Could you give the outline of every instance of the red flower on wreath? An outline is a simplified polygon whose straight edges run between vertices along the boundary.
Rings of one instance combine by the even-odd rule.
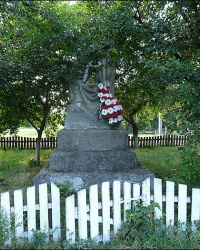
[[[108,119],[109,124],[111,124],[119,122],[123,120],[123,116],[124,112],[120,103],[116,98],[117,97],[113,96],[112,95],[108,89],[101,83],[98,85],[99,93],[98,95],[101,103],[100,112],[104,118]]]

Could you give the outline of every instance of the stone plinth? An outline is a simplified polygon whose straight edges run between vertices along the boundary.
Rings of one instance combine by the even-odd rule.
[[[111,129],[109,128],[105,129],[87,128],[84,128],[80,129],[65,129],[58,131],[57,138],[57,150],[60,151],[66,151],[64,152],[75,151],[79,152],[82,151],[109,151],[122,149],[123,150],[128,150],[128,135],[126,130],[122,129]]]
[[[137,163],[135,154],[132,150],[128,148],[128,136],[126,131],[122,129],[117,130],[105,129],[65,129],[58,132],[57,141],[58,146],[52,153],[49,162],[49,170],[55,172],[65,172],[65,173],[73,171],[78,172],[82,172],[84,171],[91,172],[100,171],[98,172],[117,171],[128,171],[132,169],[137,167]]]
[[[148,177],[153,178],[154,175],[146,168],[139,165],[137,161],[135,153],[128,146],[128,133],[121,125],[109,126],[108,121],[102,118],[99,119],[98,112],[94,115],[88,115],[80,110],[78,111],[73,105],[68,108],[64,129],[59,131],[57,135],[57,148],[51,153],[48,165],[40,171],[40,172],[34,179],[34,185],[38,186],[38,184],[45,183],[70,181],[75,189],[88,187],[93,184],[100,184],[101,182],[108,181],[119,180],[135,182],[141,182]]]
[[[139,166],[139,167],[128,171],[108,172],[100,172],[96,171],[92,172],[76,172],[72,171],[67,173],[61,172],[50,172],[48,166],[44,167],[34,179],[34,185],[36,185],[36,189],[38,189],[38,184],[45,183],[46,183],[50,184],[51,182],[56,183],[54,182],[64,183],[65,181],[69,181],[74,189],[78,190],[82,188],[89,188],[89,186],[96,184],[100,186],[102,182],[108,181],[111,183],[115,180],[128,181],[134,183],[142,183],[146,178],[150,177],[151,181],[151,185],[153,188],[153,181],[154,175],[148,169],[143,166]]]

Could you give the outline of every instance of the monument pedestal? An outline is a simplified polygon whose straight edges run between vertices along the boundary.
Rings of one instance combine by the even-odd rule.
[[[105,129],[97,128],[86,128],[81,129],[64,129],[58,132],[57,139],[57,148],[52,153],[49,162],[49,170],[53,172],[62,172],[67,173],[72,171],[75,172],[107,172],[128,171],[132,169],[137,168],[137,163],[135,154],[132,150],[128,148],[128,136],[126,131],[122,129],[113,130],[109,128]]]
[[[136,155],[128,145],[128,133],[121,125],[113,126],[109,126],[107,122],[103,119],[98,119],[98,115],[94,116],[87,116],[71,109],[69,109],[67,113],[67,118],[65,124],[65,129],[58,131],[57,138],[57,147],[51,154],[48,165],[43,169],[39,173],[34,179],[34,185],[37,186],[42,183],[59,182],[70,181],[72,185],[75,189],[86,188],[93,184],[99,184],[105,181],[124,180],[134,182],[141,182],[148,177],[154,178],[154,175],[146,168],[137,163]]]
[[[72,171],[67,173],[63,172],[55,172],[49,171],[49,166],[47,165],[46,167],[42,169],[34,179],[34,186],[35,184],[38,189],[38,185],[42,183],[48,183],[50,184],[51,182],[56,183],[56,182],[60,183],[64,183],[65,181],[69,181],[72,185],[72,187],[76,190],[78,190],[82,188],[88,188],[92,185],[97,184],[100,186],[102,182],[108,181],[111,183],[115,180],[128,181],[134,183],[139,183],[143,182],[146,178],[150,177],[151,179],[151,185],[152,187],[154,175],[148,169],[143,166],[127,171],[109,172],[97,172],[99,171],[91,172],[86,172],[88,171],[80,172],[76,172]]]

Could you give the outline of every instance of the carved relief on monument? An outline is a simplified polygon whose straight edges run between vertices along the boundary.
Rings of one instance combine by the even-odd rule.
[[[105,88],[108,89],[110,94],[114,96],[114,87],[115,71],[115,67],[106,65],[106,60],[102,60],[102,61],[97,64],[99,65],[93,65],[90,63],[87,65],[83,76],[78,79],[76,79],[74,83],[70,86],[70,99],[71,103],[70,108],[71,109],[78,112],[83,112],[89,115],[94,115],[98,113],[100,105],[98,93],[99,91],[98,83],[102,83]],[[95,83],[91,83],[89,80],[90,76],[90,68],[95,69]]]

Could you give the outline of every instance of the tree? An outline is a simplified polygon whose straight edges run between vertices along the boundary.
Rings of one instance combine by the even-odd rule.
[[[62,23],[53,9],[51,3],[47,2],[24,1],[14,2],[1,4],[4,10],[1,16],[2,34],[1,49],[1,61],[0,70],[1,74],[0,89],[0,132],[8,130],[12,133],[16,131],[22,121],[26,120],[31,125],[35,128],[38,133],[36,151],[36,161],[39,165],[40,155],[40,142],[42,134],[47,124],[55,124],[60,120],[64,113],[68,99],[68,87],[72,74],[70,74],[71,68],[71,62],[65,57],[69,54],[74,39],[70,29]]]
[[[120,73],[118,79],[118,92],[119,98],[124,105],[125,111],[125,118],[134,124],[136,136],[137,134],[137,127],[133,118],[136,113],[148,105],[152,107],[171,109],[178,108],[180,115],[180,119],[186,123],[193,123],[194,127],[199,128],[199,89],[198,84],[199,69],[198,65],[199,59],[199,4],[197,0],[192,2],[186,1],[118,1],[116,2],[108,1],[105,3],[95,3],[91,4],[90,9],[94,16],[90,20],[90,31],[92,35],[96,40],[92,40],[93,53],[98,48],[102,50],[98,54],[103,54],[109,58],[110,62],[118,67]],[[98,27],[98,31],[99,35],[96,35],[94,27]],[[97,41],[99,42],[97,47]]]
[[[66,95],[62,95],[68,88],[62,84],[66,81],[65,68],[72,76],[73,71],[82,70],[90,60],[95,64],[102,58],[106,58],[110,65],[114,65],[118,70],[117,79],[117,94],[125,109],[125,119],[132,123],[136,140],[138,130],[135,116],[150,108],[157,109],[164,108],[169,110],[173,108],[178,110],[181,120],[199,127],[199,111],[198,107],[199,93],[199,68],[198,64],[199,60],[199,7],[198,0],[193,2],[178,0],[176,1],[84,1],[76,4],[70,9],[66,3],[59,2],[53,3],[46,2],[42,3],[25,1],[14,4],[6,5],[3,25],[4,39],[1,45],[3,58],[2,70],[1,95],[5,98],[1,103],[1,111],[5,105],[12,116],[12,124],[16,126],[21,117],[22,111],[15,114],[15,109],[11,108],[19,103],[13,100],[21,100],[28,105],[34,95],[34,103],[38,109],[44,106],[44,100],[53,100],[49,106],[58,108],[59,100],[66,100]],[[4,116],[0,124],[8,124],[11,118]],[[12,95],[17,97],[12,99],[6,98]],[[20,96],[21,89],[27,90]],[[46,93],[53,94],[50,99]],[[60,92],[58,99],[56,93]],[[11,15],[14,10],[16,15]],[[36,121],[36,117],[32,120]]]

